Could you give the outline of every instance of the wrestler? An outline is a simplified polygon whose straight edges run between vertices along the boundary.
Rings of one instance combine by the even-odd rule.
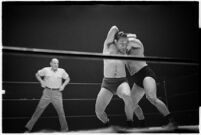
[[[138,103],[144,95],[145,94],[147,99],[149,100],[151,104],[153,104],[164,117],[167,122],[167,126],[170,127],[176,127],[176,124],[172,117],[172,116],[166,105],[157,97],[156,75],[152,69],[150,68],[146,62],[147,61],[137,61],[133,60],[131,61],[127,61],[126,67],[127,67],[130,74],[134,80],[134,83],[132,87],[131,94],[131,95],[133,102],[134,105]],[[127,54],[130,55],[137,57],[144,57],[144,47],[142,43],[139,39],[137,39],[135,34],[127,34],[128,39]],[[141,108],[140,109],[138,105],[138,114],[142,115],[141,116],[141,120],[145,119],[142,111]],[[137,110],[132,110],[135,111]]]
[[[97,97],[95,107],[95,111],[96,115],[100,121],[101,121],[108,126],[109,120],[105,111],[106,108],[110,102],[114,94],[115,94],[123,100],[125,104],[125,111],[127,119],[127,122],[128,126],[131,122],[132,124],[133,117],[132,106],[132,102],[129,84],[128,84],[126,76],[125,65],[125,61],[121,60],[118,60],[104,59],[104,77],[102,82],[101,89],[98,94]],[[119,32],[118,28],[116,26],[112,26],[107,35],[107,37],[104,43],[103,54],[110,55],[114,55],[118,54],[123,55],[126,53],[127,41],[126,33],[125,35],[123,32]]]

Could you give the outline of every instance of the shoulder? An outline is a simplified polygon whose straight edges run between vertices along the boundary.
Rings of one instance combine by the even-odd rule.
[[[58,68],[58,71],[64,73],[62,72],[66,72],[65,69],[61,68]]]
[[[61,71],[65,70],[66,69],[60,68],[57,69]]]
[[[50,67],[45,67],[39,70],[43,71],[47,71],[50,70]]]
[[[61,68],[58,68],[59,72],[58,73],[65,79],[70,76],[69,75],[65,70],[66,69]]]
[[[142,42],[138,39],[134,38],[130,38],[128,44],[128,48],[132,49],[130,48],[138,49],[143,48],[143,46]]]
[[[47,70],[51,70],[51,67],[44,67],[43,69]]]
[[[141,44],[143,43],[138,39],[136,38],[128,38],[128,41],[131,42]]]
[[[45,67],[39,70],[38,71],[37,73],[41,76],[45,76],[49,71],[49,68],[47,67]]]

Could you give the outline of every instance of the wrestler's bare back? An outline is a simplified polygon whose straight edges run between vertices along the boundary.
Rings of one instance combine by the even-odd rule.
[[[128,46],[130,46],[130,48],[128,52],[127,51],[127,55],[129,55],[137,57],[144,57],[144,48],[142,43],[137,41],[140,41],[136,39],[133,41],[134,40],[130,41],[129,40]],[[127,67],[131,75],[133,75],[145,66],[147,65],[146,61],[139,61],[131,60],[133,61],[128,61],[127,63]]]

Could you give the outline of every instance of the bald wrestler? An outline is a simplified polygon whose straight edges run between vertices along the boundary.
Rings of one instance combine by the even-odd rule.
[[[126,78],[125,63],[124,61],[120,60],[118,60],[104,59],[104,77],[102,83],[101,89],[98,94],[97,97],[96,101],[95,108],[96,115],[100,121],[101,121],[108,126],[109,120],[105,111],[106,108],[110,102],[114,94],[115,94],[123,100],[125,104],[125,111],[127,119],[127,123],[128,125],[132,122],[133,118],[132,105],[132,101],[131,97],[130,88]],[[126,53],[127,41],[126,33],[125,35],[123,32],[119,32],[118,28],[116,26],[112,26],[107,35],[107,37],[104,43],[103,54],[110,55],[120,54],[123,55]]]
[[[131,93],[132,99],[134,104],[138,104],[138,103],[144,95],[145,94],[147,99],[149,100],[151,104],[153,104],[164,117],[166,119],[168,127],[175,127],[176,125],[166,105],[161,100],[157,98],[157,95],[156,76],[154,72],[148,65],[146,62],[147,61],[136,61],[132,60],[134,61],[128,61],[126,65],[130,74],[134,80],[134,82]],[[142,42],[138,39],[137,39],[135,34],[127,34],[128,40],[129,40],[127,48],[127,54],[130,55],[137,57],[144,57],[144,48]],[[143,112],[142,112],[141,108],[138,107],[137,109],[139,109],[137,111],[141,118],[139,119],[143,120],[144,118]]]

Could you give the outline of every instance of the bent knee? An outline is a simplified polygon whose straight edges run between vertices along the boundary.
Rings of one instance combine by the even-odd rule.
[[[123,98],[130,98],[131,96],[131,92],[129,91],[124,91],[126,92],[123,92],[119,95]]]
[[[95,107],[95,111],[96,115],[102,115],[104,112],[104,110],[101,106],[97,105]]]
[[[157,100],[157,98],[153,96],[146,95],[147,100],[148,100],[153,104],[155,104]]]
[[[101,116],[102,114],[100,111],[96,110],[95,111],[96,116]]]

